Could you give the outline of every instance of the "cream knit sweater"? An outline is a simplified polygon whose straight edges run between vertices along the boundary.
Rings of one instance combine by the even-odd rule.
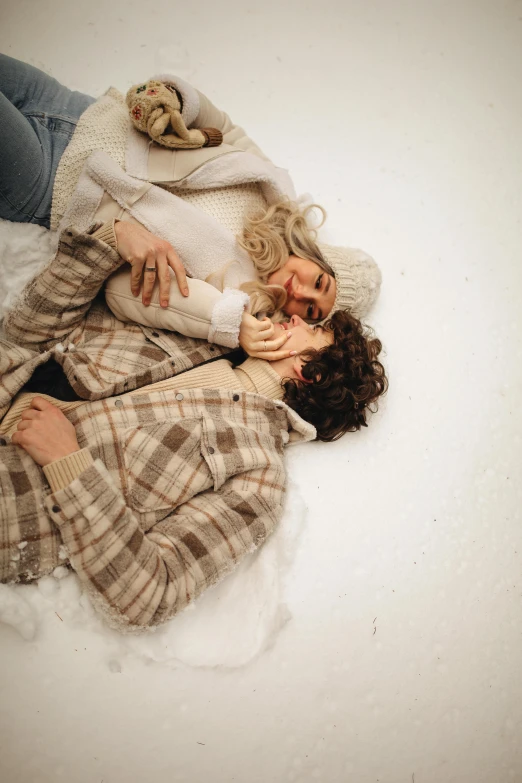
[[[124,97],[114,88],[110,88],[106,94],[88,108],[81,116],[71,140],[60,160],[54,185],[51,221],[51,229],[56,230],[65,213],[81,174],[83,166],[91,153],[97,150],[105,151],[121,168],[125,169],[126,146],[129,133],[138,133],[132,127]],[[216,219],[234,235],[242,233],[245,214],[265,209],[267,204],[258,183],[252,182],[194,191],[164,186],[169,191]]]

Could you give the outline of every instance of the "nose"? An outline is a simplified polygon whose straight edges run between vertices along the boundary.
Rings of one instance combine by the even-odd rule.
[[[295,301],[302,301],[305,297],[305,295],[303,291],[303,286],[301,284],[294,286],[292,292],[292,296]]]
[[[293,314],[290,319],[290,323],[292,327],[296,327],[305,324],[305,322],[301,317],[296,314]]]

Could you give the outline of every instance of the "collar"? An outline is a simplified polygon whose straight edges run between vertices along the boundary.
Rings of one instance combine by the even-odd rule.
[[[274,400],[282,400],[284,395],[284,391],[280,377],[267,361],[250,357],[248,357],[244,363],[235,368],[235,373],[238,375],[242,385],[246,390],[255,392]]]

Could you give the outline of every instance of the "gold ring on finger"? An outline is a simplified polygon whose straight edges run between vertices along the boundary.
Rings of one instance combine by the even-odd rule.
[[[146,271],[156,273],[156,267],[146,267]]]

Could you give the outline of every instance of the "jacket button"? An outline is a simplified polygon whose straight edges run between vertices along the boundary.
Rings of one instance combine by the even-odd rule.
[[[213,447],[208,447],[208,453],[212,455],[213,453],[214,455],[215,449]]]
[[[184,399],[184,395],[181,393],[177,393],[175,397],[176,400],[178,401],[182,401]]]
[[[122,407],[123,405],[123,401],[119,399],[115,401],[115,406],[118,407]]]
[[[234,394],[232,399],[236,402],[239,401],[240,397],[238,394]]]
[[[211,352],[215,351],[215,347],[211,345],[210,344],[209,349]]]
[[[154,337],[159,337],[159,333],[156,331],[152,331],[151,334]]]
[[[171,361],[171,365],[174,366],[175,366],[175,361],[173,358]]]
[[[4,446],[7,445],[7,442],[5,438],[1,437],[0,440],[0,446]]]
[[[52,510],[53,513],[58,513],[62,510],[61,509],[58,505],[53,505],[51,510]]]

